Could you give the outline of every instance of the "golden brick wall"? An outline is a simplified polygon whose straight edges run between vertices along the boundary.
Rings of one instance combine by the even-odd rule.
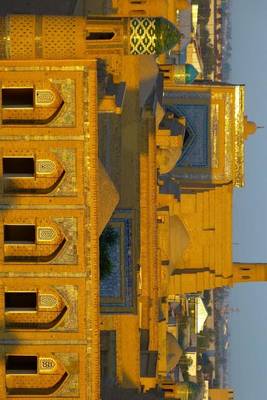
[[[127,54],[129,45],[129,22],[127,18],[107,19],[76,17],[22,15],[14,15],[0,18],[0,58],[24,60],[37,59],[60,60],[75,59],[77,60],[99,55],[102,59],[104,54],[108,56]],[[93,33],[113,32],[115,36],[108,40],[88,40],[88,34]]]
[[[0,88],[34,88],[34,109],[23,110],[18,107],[1,108],[0,197],[0,233],[2,245],[0,251],[0,306],[2,310],[0,325],[1,358],[0,363],[0,398],[34,397],[60,399],[64,398],[75,399],[99,400],[100,381],[99,364],[99,299],[97,205],[97,98],[96,61],[71,62],[50,62],[6,61],[0,65]],[[5,366],[7,355],[29,355],[37,357],[37,374],[22,374],[6,373]],[[7,175],[3,168],[3,160],[8,157],[27,157],[34,160],[34,173],[30,176]],[[4,226],[15,225],[35,225],[35,240],[31,243],[11,242],[6,239]],[[35,310],[8,309],[5,300],[8,293],[35,293],[36,299]],[[51,110],[51,104],[57,108],[62,104],[55,116]]]

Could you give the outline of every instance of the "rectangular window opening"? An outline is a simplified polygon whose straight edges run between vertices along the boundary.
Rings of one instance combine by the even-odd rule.
[[[133,10],[135,11],[131,11],[130,14],[131,15],[136,16],[137,12],[139,15],[146,15],[146,11],[142,10]]]
[[[35,165],[34,158],[30,157],[3,157],[3,176],[6,177],[33,177],[35,173]]]
[[[36,236],[36,232],[35,225],[4,225],[4,243],[7,244],[34,244],[35,242]]]
[[[131,0],[131,4],[139,5],[144,4],[148,1],[144,0]]]
[[[2,91],[2,107],[5,108],[33,108],[34,106],[34,89],[32,88],[3,88]]]
[[[12,355],[10,355],[6,357],[6,373],[9,374],[37,374],[37,356]]]
[[[89,32],[86,38],[86,40],[111,40],[114,36],[115,35],[114,32]]]
[[[37,293],[35,292],[6,292],[5,295],[5,310],[8,311],[21,311],[25,310],[30,311],[36,311],[37,309]]]

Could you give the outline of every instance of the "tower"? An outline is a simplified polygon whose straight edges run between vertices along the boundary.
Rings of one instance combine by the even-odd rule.
[[[232,389],[226,388],[220,389],[210,388],[209,391],[209,399],[212,400],[234,400],[234,392]]]
[[[43,59],[81,59],[96,56],[103,59],[112,54],[158,54],[169,50],[179,42],[181,35],[176,27],[165,18],[143,17],[135,17],[131,18],[121,17],[90,17],[86,19],[82,17],[72,17],[20,15],[1,17],[0,22],[1,31],[0,46],[2,58],[11,59],[22,59],[26,60],[38,58]],[[23,34],[23,40],[18,38]]]
[[[53,59],[57,60],[95,58],[105,60],[107,71],[113,74],[115,80],[119,81],[120,70],[124,55],[157,54],[169,50],[179,42],[181,35],[176,27],[164,18],[144,16],[128,17],[112,16],[90,17],[86,18],[80,17],[41,16],[27,15],[15,15],[0,18],[0,48],[1,58],[26,60],[39,59]]]
[[[233,282],[234,284],[238,283],[259,282],[263,282],[267,281],[267,264],[263,263],[234,263],[233,266]]]

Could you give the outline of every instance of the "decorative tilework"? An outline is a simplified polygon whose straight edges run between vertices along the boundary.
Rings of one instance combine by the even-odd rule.
[[[59,80],[53,80],[52,78],[51,82],[55,85],[63,99],[64,103],[62,108],[59,113],[47,126],[54,127],[74,127],[76,122],[75,107],[76,102],[75,99],[75,81],[71,79]]]
[[[111,226],[118,232],[119,238],[115,246],[111,251],[110,255],[114,265],[113,270],[110,276],[102,280],[101,285],[101,312],[118,313],[133,311],[135,304],[135,291],[134,254],[133,213],[129,210],[117,210],[110,222]]]
[[[72,148],[56,148],[51,150],[63,167],[66,173],[62,181],[53,192],[53,196],[73,196],[77,194],[77,187],[76,168],[77,158],[76,154],[76,150]]]
[[[168,105],[166,110],[172,112],[178,116],[184,116],[186,119],[187,127],[190,137],[188,141],[188,145],[183,149],[183,153],[175,168],[179,174],[179,167],[197,167],[195,168],[204,167],[209,167],[209,139],[208,135],[209,123],[209,108],[207,105],[191,104],[179,104],[175,105]]]
[[[155,18],[132,18],[130,25],[130,52],[135,55],[140,54],[154,54],[155,52],[156,33],[155,28]]]
[[[53,355],[60,361],[69,375],[67,379],[61,387],[56,391],[56,396],[61,398],[70,397],[79,397],[79,355],[76,353],[54,353]]]
[[[59,225],[63,232],[66,239],[66,242],[62,250],[50,263],[53,264],[77,264],[78,260],[77,247],[77,219],[73,217],[67,218],[53,218],[53,221]]]
[[[64,332],[73,332],[78,330],[78,287],[73,285],[66,285],[64,286],[56,286],[54,287],[64,300],[66,305],[67,305],[68,309],[62,320],[53,329],[53,331]]]

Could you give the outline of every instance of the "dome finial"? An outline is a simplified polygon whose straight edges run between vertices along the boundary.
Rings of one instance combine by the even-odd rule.
[[[247,116],[244,116],[244,138],[247,139],[249,135],[250,135],[255,133],[257,129],[257,126],[255,122],[249,121],[248,120]]]
[[[191,3],[187,0],[176,0],[176,5],[177,9],[182,10],[190,9],[191,5]]]

